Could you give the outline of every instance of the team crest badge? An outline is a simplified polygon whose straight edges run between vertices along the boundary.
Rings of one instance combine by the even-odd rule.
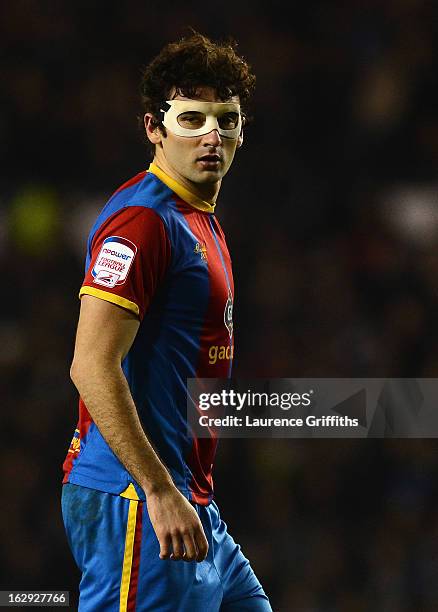
[[[194,252],[200,255],[202,261],[207,261],[207,251],[206,246],[204,242],[197,242],[194,249]]]

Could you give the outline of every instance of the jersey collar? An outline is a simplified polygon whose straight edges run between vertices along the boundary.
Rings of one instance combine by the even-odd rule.
[[[148,171],[152,173],[164,183],[182,199],[193,207],[203,212],[214,213],[215,205],[207,201],[200,198],[188,190],[174,179],[172,178],[154,163],[150,163]]]

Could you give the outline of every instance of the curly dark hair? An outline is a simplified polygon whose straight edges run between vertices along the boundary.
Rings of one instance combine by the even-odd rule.
[[[215,89],[219,98],[224,101],[235,95],[239,96],[244,122],[248,125],[250,118],[246,111],[246,105],[254,92],[256,79],[249,64],[236,53],[237,42],[231,38],[223,42],[214,42],[198,32],[191,30],[191,35],[166,45],[156,57],[147,65],[142,74],[140,89],[143,113],[152,113],[155,125],[166,132],[161,120],[160,107],[168,98],[173,87],[183,96],[194,97],[198,88],[206,85]],[[156,147],[146,138],[151,154]],[[143,116],[139,118],[139,124],[144,131]]]

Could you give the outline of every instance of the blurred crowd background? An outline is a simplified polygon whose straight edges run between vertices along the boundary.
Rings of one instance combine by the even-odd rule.
[[[438,3],[417,0],[312,1],[296,3],[268,2],[207,4],[92,1],[16,0],[0,3],[1,74],[0,87],[0,265],[3,274],[0,329],[2,419],[0,533],[0,589],[69,589],[74,610],[79,576],[66,542],[60,512],[61,466],[77,420],[77,394],[69,378],[87,233],[100,208],[120,184],[146,167],[149,162],[136,121],[140,110],[138,87],[141,69],[167,42],[186,34],[188,25],[215,39],[232,35],[257,75],[257,92],[251,109],[254,119],[221,192],[217,210],[233,256],[236,291],[235,311],[236,377],[435,377],[438,373]],[[233,536],[244,547],[277,612],[429,612],[438,610],[438,450],[436,440],[258,440],[222,440],[216,466],[217,501]]]

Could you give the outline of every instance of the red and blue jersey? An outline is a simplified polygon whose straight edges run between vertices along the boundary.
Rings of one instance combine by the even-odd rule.
[[[212,471],[217,442],[214,437],[198,439],[187,425],[187,378],[230,377],[233,355],[233,334],[232,311],[234,292],[231,262],[223,232],[214,214],[214,207],[189,192],[152,163],[148,171],[142,172],[120,187],[109,200],[93,226],[88,241],[85,278],[80,293],[102,299],[132,311],[141,320],[138,332],[122,366],[141,421],[147,436],[171,474],[177,488],[192,501],[206,506],[213,498]],[[79,421],[64,463],[64,481],[144,501],[144,493],[107,444],[83,402],[79,398]]]

